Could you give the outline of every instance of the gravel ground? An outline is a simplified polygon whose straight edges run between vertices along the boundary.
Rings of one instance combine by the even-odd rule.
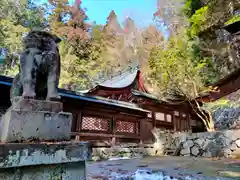
[[[201,158],[181,157],[151,157],[147,158],[138,159],[120,160],[108,161],[100,162],[88,162],[87,167],[88,180],[127,180],[131,179],[142,180],[162,180],[174,179],[183,180],[233,180],[240,180],[240,160],[235,160],[227,159],[217,160]]]

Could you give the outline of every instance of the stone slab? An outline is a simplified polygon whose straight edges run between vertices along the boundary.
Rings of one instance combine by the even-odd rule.
[[[88,159],[88,143],[84,142],[72,142],[68,141],[70,142],[50,143],[12,143],[0,144],[0,169],[3,168],[21,167],[26,166],[36,165],[55,164],[85,161]]]
[[[55,180],[86,180],[86,167],[85,162],[76,162],[74,163],[69,163],[53,165],[47,165],[33,166],[18,168],[0,169],[0,179],[3,180]]]
[[[30,144],[19,143],[0,144],[0,179],[11,180],[22,180],[33,179],[38,180],[46,179],[77,180],[82,179],[86,179],[86,162],[88,155],[88,143],[82,142],[64,142],[60,143],[44,143],[38,144],[34,143]]]
[[[13,110],[28,111],[42,111],[57,112],[61,112],[63,109],[63,104],[61,102],[53,101],[41,100],[29,99],[25,99],[21,97],[15,97],[13,100],[12,108]]]
[[[24,111],[14,110],[10,108],[2,118],[1,123],[1,142],[18,142],[34,140],[42,140],[40,141],[49,140],[47,141],[55,140],[53,141],[69,140],[71,131],[72,119],[72,113],[60,112],[58,113],[42,111],[36,112],[38,111]]]

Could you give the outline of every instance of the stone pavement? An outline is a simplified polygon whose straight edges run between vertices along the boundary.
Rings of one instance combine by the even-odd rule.
[[[204,158],[182,157],[174,157],[167,156],[163,157],[149,157],[141,159],[115,160],[117,161],[92,162],[89,162],[87,165],[88,180],[99,180],[103,179],[105,180],[109,178],[113,172],[123,174],[129,174],[133,173],[138,169],[150,169],[154,172],[158,172],[161,171],[171,177],[176,177],[180,179],[186,179],[182,177],[188,176],[192,179],[213,180],[218,178],[216,177],[222,177],[218,179],[240,179],[240,160],[227,159],[217,160],[210,159]]]

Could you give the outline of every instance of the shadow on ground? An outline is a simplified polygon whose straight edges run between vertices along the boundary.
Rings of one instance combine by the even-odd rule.
[[[144,169],[148,168],[155,172],[159,171],[163,171],[170,176],[177,177],[184,177],[189,176],[198,178],[200,177],[207,176],[210,178],[199,178],[205,180],[210,179],[214,179],[218,177],[234,179],[240,179],[240,160],[226,159],[216,160],[203,158],[183,157],[172,157],[166,156],[168,157],[151,157],[140,159],[121,160],[113,161],[107,161],[92,163],[88,163],[87,169],[88,177],[101,177],[106,176],[114,172],[129,173],[129,172],[133,173],[138,169]]]

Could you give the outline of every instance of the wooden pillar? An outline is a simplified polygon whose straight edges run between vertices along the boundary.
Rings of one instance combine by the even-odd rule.
[[[156,124],[155,111],[152,111],[152,129],[156,128]],[[155,142],[155,138],[153,134],[152,135],[152,142]]]
[[[77,127],[76,128],[77,132],[80,132],[82,129],[82,112],[80,111],[77,116]]]
[[[74,112],[73,114],[72,112],[73,118],[72,119],[72,123],[71,132],[76,132],[77,130],[78,116],[78,114]]]
[[[116,136],[115,138],[116,130],[116,118],[114,117],[112,117],[111,126],[113,137],[112,136],[111,142],[112,146],[115,146],[116,142]]]
[[[152,113],[152,118],[153,128],[157,127],[156,126],[156,119],[155,114],[157,113],[153,112]]]
[[[184,131],[186,131],[188,129],[187,124],[187,117],[186,115],[184,122],[185,122],[184,125]]]
[[[81,132],[82,124],[82,112],[81,111],[77,113],[76,114],[76,130],[75,128],[76,132]],[[75,138],[75,140],[80,141],[80,137],[78,134]]]
[[[177,126],[177,120],[174,114],[173,113],[172,119],[173,117],[173,127],[175,133],[177,129],[176,124]]]
[[[185,131],[189,130],[188,129],[188,120],[186,115],[185,122]]]
[[[140,118],[140,121],[136,121],[135,124],[135,133],[139,136],[141,133],[141,124],[142,120]]]
[[[167,115],[164,111],[164,122],[167,122]]]
[[[138,136],[140,137],[139,142],[140,145],[143,144],[144,134],[145,130],[144,132],[145,125],[144,121],[147,119],[140,119],[139,123],[138,124],[138,130],[139,128]]]
[[[181,116],[183,117],[182,121],[183,119],[182,126],[182,131],[185,131],[186,129],[186,124],[187,120],[186,122],[186,116]],[[185,113],[184,112],[184,114],[185,114]]]
[[[139,129],[139,134],[138,135],[140,138],[139,143],[141,143],[144,136],[143,134],[144,132],[144,124],[142,123],[144,123],[142,119],[139,121],[138,127]]]
[[[77,128],[78,118],[78,114],[76,112],[72,112],[73,117],[72,118],[72,123],[71,132],[77,132]],[[74,136],[71,136],[71,140],[72,138],[76,140],[77,140],[76,137],[76,135],[72,135]]]
[[[187,114],[187,130],[189,131],[191,129],[190,122],[190,114]]]
[[[181,119],[179,115],[177,122],[178,120],[178,130],[180,133],[181,129]]]
[[[181,112],[179,112],[179,115],[177,119],[177,131],[181,131],[181,120],[180,122],[181,116]]]

